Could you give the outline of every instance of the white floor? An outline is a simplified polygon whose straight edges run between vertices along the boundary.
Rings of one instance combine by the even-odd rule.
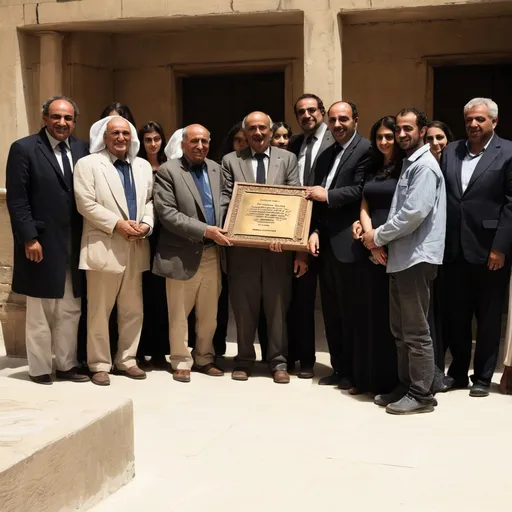
[[[434,413],[407,417],[390,416],[365,397],[353,397],[336,389],[317,386],[317,381],[302,381],[293,376],[291,385],[275,385],[267,375],[265,366],[261,365],[258,372],[247,382],[233,382],[229,376],[213,378],[193,373],[191,384],[175,383],[167,372],[151,372],[145,381],[137,382],[114,375],[111,387],[102,389],[89,384],[57,383],[45,392],[51,400],[52,389],[76,395],[77,400],[99,400],[101,395],[133,398],[135,408],[136,476],[133,482],[93,508],[92,512],[109,512],[150,510],[160,512],[239,511],[368,511],[455,512],[508,510],[512,496],[512,475],[510,463],[512,452],[512,397],[499,395],[497,389],[486,399],[469,398],[467,389],[438,396],[439,404]],[[0,357],[0,378],[27,379],[25,362]],[[328,353],[319,352],[318,375],[328,374]],[[229,343],[229,355],[235,355],[235,343]],[[233,363],[228,359],[225,365],[230,370]]]

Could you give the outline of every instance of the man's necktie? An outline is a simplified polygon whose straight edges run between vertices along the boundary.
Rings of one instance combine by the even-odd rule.
[[[71,167],[67,153],[67,144],[63,141],[58,144],[58,146],[61,152],[64,180],[70,191],[73,189],[73,176]]]
[[[123,177],[123,185],[129,213],[130,220],[136,220],[137,213],[136,194],[134,183],[132,183],[130,169],[130,165],[126,162],[119,159],[115,161],[114,166],[122,173]]]
[[[257,162],[256,183],[261,184],[266,184],[264,157],[265,159],[266,155],[263,153],[257,153],[253,156],[256,158]]]
[[[304,170],[303,177],[303,181],[304,181],[303,185],[307,184],[311,169],[312,157],[312,150],[316,139],[313,135],[309,135],[306,140],[306,150]]]

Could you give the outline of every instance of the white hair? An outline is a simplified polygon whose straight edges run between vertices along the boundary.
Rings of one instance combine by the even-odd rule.
[[[245,116],[242,122],[242,130],[245,130],[246,126],[246,121],[248,116],[252,114],[249,114]],[[273,122],[271,118],[268,114],[266,114],[268,118],[269,122],[269,128],[271,129],[273,125]]]
[[[496,102],[489,98],[472,98],[464,107],[464,115],[466,115],[469,110],[475,107],[483,105],[487,107],[490,117],[494,119],[498,118],[498,106]]]

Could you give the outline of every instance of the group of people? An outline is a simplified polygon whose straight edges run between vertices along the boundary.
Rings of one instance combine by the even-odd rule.
[[[47,99],[42,110],[44,126],[39,133],[13,142],[7,162],[7,199],[14,239],[13,291],[27,295],[26,343],[30,378],[38,384],[52,384],[52,345],[58,379],[109,385],[111,371],[135,379],[145,379],[147,367],[166,368],[169,353],[174,381],[190,382],[192,369],[213,377],[225,374],[218,359],[225,354],[230,299],[236,325],[238,350],[232,380],[249,380],[256,358],[254,343],[257,330],[263,356],[276,383],[288,383],[297,363],[298,378],[314,378],[315,352],[315,296],[319,281],[325,329],[333,372],[318,384],[336,386],[353,394],[372,393],[376,404],[393,414],[431,412],[437,404],[435,393],[468,386],[472,349],[472,316],[478,325],[470,396],[487,396],[498,358],[502,317],[509,280],[512,236],[512,143],[497,136],[498,106],[488,98],[474,98],[463,108],[467,139],[455,142],[449,128],[439,120],[429,123],[423,111],[409,107],[375,122],[369,140],[359,134],[357,105],[346,101],[335,101],[327,111],[318,95],[303,94],[293,107],[301,133],[293,136],[286,122],[273,123],[265,112],[252,112],[230,130],[218,155],[209,155],[210,131],[198,123],[177,131],[168,142],[160,124],[151,120],[138,131],[128,106],[117,103],[107,106],[90,131],[89,143],[72,137],[79,111],[72,99],[62,96]],[[264,249],[233,246],[222,227],[236,181],[306,187],[306,197],[314,203],[307,253],[284,251],[278,241]],[[511,387],[512,327],[507,329],[507,351],[501,389],[507,394]],[[450,349],[452,363],[445,375],[445,350]]]

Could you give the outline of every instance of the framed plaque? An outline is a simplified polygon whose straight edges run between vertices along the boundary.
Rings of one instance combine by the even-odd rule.
[[[283,250],[306,251],[312,214],[312,201],[305,199],[306,187],[296,186],[282,186],[250,183],[236,182],[234,188],[224,227],[231,242],[235,246],[262,248],[268,248],[269,243],[273,241],[281,242]]]

